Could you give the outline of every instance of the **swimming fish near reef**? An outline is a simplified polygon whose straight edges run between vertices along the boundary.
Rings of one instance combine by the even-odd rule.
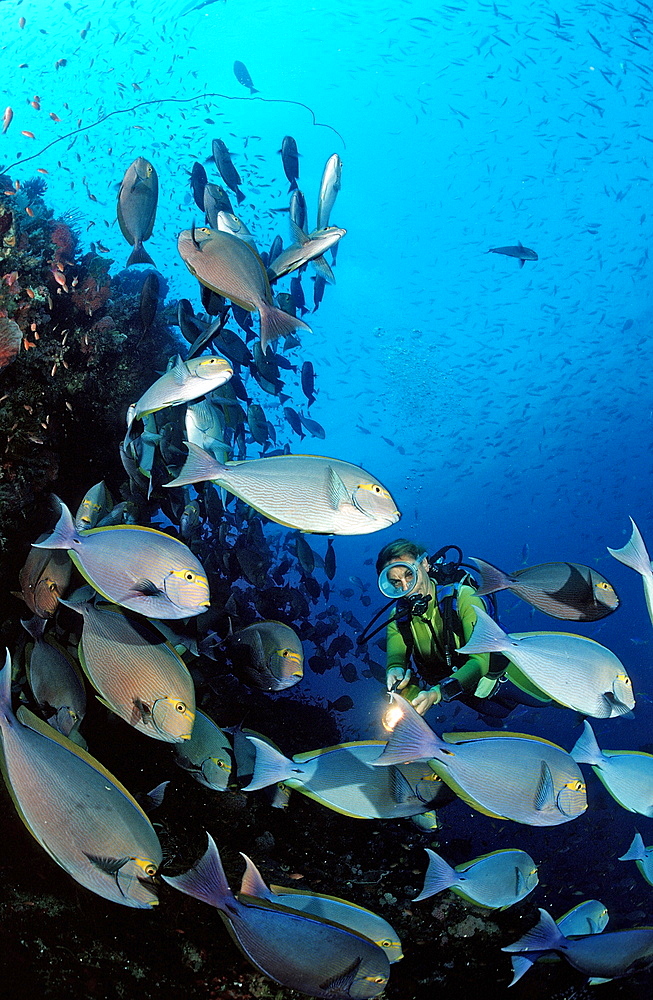
[[[462,655],[485,652],[501,652],[536,685],[558,703],[595,718],[610,718],[626,714],[634,708],[635,702],[631,681],[622,663],[610,650],[590,638],[562,632],[505,633],[484,610],[476,609],[476,621],[471,639],[458,650]]]
[[[299,176],[299,156],[295,139],[290,136],[285,136],[280,151],[284,172],[290,184],[289,191],[291,192],[297,189],[297,183]]]
[[[261,621],[253,624],[237,631],[228,637],[226,644],[229,655],[244,672],[245,682],[259,689],[277,691],[287,689],[300,681],[303,676],[303,666],[304,656],[302,643],[297,634],[289,625],[275,621]]]
[[[129,423],[166,407],[192,401],[227,382],[233,376],[233,368],[227,360],[218,356],[200,356],[184,361],[178,356],[175,365],[166,372],[150,386],[134,405],[129,415]]]
[[[209,716],[197,709],[191,738],[182,744],[176,744],[174,748],[175,761],[182,768],[191,774],[196,781],[212,790],[224,791],[228,786],[232,769],[232,754],[231,743],[226,735]]]
[[[391,965],[403,957],[401,945],[398,934],[388,922],[374,912],[343,899],[302,889],[286,888],[274,885],[268,887],[255,864],[246,855],[241,852],[247,866],[241,882],[240,895],[269,900],[272,903],[344,926],[373,942],[384,950]]]
[[[601,933],[607,924],[609,919],[608,911],[604,904],[597,900],[586,900],[573,908],[555,921],[559,928],[566,937]],[[543,957],[549,957],[546,952],[531,952],[522,955],[518,954],[510,955],[513,969],[513,979],[509,985],[514,985],[536,961]]]
[[[378,481],[358,467],[337,459],[307,455],[285,455],[221,464],[201,449],[187,442],[189,453],[185,464],[177,479],[164,485],[171,487],[211,481],[233,493],[260,513],[278,523],[301,531],[325,534],[351,535],[371,533],[396,523],[400,515],[390,494]]]
[[[653,817],[653,755],[639,751],[623,750],[601,750],[590,724],[585,720],[583,733],[571,750],[571,756],[579,763],[591,764],[594,771],[610,794],[621,806],[629,811]]]
[[[485,252],[490,253],[495,253],[504,255],[515,258],[519,260],[519,266],[523,268],[525,260],[534,261],[538,261],[538,254],[533,250],[523,246],[520,241],[516,246],[511,246],[492,248]]]
[[[267,742],[252,736],[247,737],[257,750],[252,779],[243,791],[253,791],[281,782],[332,810],[357,819],[400,818],[424,813],[432,806],[450,801],[447,791],[426,763],[405,764],[385,770],[373,766],[383,745],[382,741],[363,741],[348,743],[295,755],[292,759],[287,758]]]
[[[158,178],[156,170],[148,160],[139,156],[126,171],[118,193],[117,215],[120,228],[125,239],[134,248],[127,261],[126,267],[139,263],[155,264],[143,246],[143,242],[151,238],[156,214],[158,198]]]
[[[98,522],[110,512],[114,506],[113,500],[103,480],[89,489],[81,501],[75,516],[75,526],[78,531],[86,530],[96,526]]]
[[[238,205],[246,198],[240,189],[241,178],[233,163],[228,149],[225,143],[219,139],[214,139],[212,145],[212,153],[215,164],[224,182],[236,195]]]
[[[80,534],[76,530],[70,511],[60,500],[61,515],[52,533],[43,540],[32,544],[35,548],[67,550],[71,560],[90,585],[109,601],[151,617],[173,619],[201,614],[209,605],[210,594],[206,574],[200,562],[184,544],[171,536],[151,528],[134,525],[120,525],[94,528]]]
[[[153,880],[162,859],[161,847],[151,823],[128,791],[96,760],[23,707],[14,715],[11,706],[11,661],[7,650],[5,665],[0,675],[0,728],[2,735],[2,773],[20,817],[32,835],[54,861],[84,887],[111,901],[132,907],[147,908],[157,904],[156,886]]]
[[[253,897],[236,898],[229,887],[215,843],[209,834],[207,851],[192,869],[178,876],[163,876],[164,880],[177,889],[217,908],[231,935],[246,958],[262,973],[282,985],[315,997],[333,1000],[356,1000],[378,996],[386,986],[389,976],[389,960],[384,950],[366,938],[344,927]]]
[[[485,595],[508,589],[533,606],[554,617],[567,620],[592,621],[600,619],[619,608],[619,599],[612,585],[597,571],[589,567],[578,564],[563,562],[546,563],[518,570],[511,574],[506,573],[489,563],[476,557],[469,557],[477,564],[481,579],[476,594]]]
[[[341,186],[342,162],[338,154],[334,154],[328,159],[323,172],[318,197],[317,220],[316,230],[321,230],[328,226],[332,209]]]
[[[54,639],[45,636],[46,620],[36,615],[31,620],[21,622],[34,642],[26,669],[27,679],[34,697],[42,710],[49,724],[65,736],[72,738],[71,733],[78,730],[86,712],[86,694],[83,681],[78,668],[69,655]]]
[[[653,571],[651,561],[643,538],[634,520],[630,518],[632,529],[631,537],[627,544],[618,550],[608,547],[608,551],[613,557],[641,574],[643,581],[645,599],[651,622],[653,623]]]
[[[281,335],[287,336],[295,329],[311,330],[307,324],[275,307],[272,303],[272,295],[265,267],[260,257],[249,244],[230,233],[203,227],[197,229],[181,231],[178,238],[178,251],[189,270],[204,285],[250,312],[258,311],[260,320],[260,341],[264,353],[269,342]]]
[[[334,226],[318,229],[307,235],[291,222],[294,242],[269,263],[268,272],[275,278],[281,277],[299,268],[321,256],[325,251],[336,244],[346,234],[346,230]]]
[[[535,888],[538,882],[537,868],[532,858],[522,850],[508,849],[495,851],[453,868],[439,855],[427,847],[429,862],[422,891],[413,901],[426,899],[448,888],[469,902],[492,909],[505,909],[521,900]]]
[[[618,860],[623,861],[627,861],[632,860],[636,861],[638,869],[646,881],[653,886],[653,847],[645,847],[643,839],[637,831],[628,850],[624,855],[620,856]]]
[[[85,619],[78,651],[83,670],[96,691],[102,704],[141,732],[155,739],[174,743],[190,740],[195,716],[195,697],[193,681],[183,661],[175,650],[149,622],[125,613],[119,607],[98,605],[89,602],[65,603]]]
[[[240,61],[236,60],[233,65],[233,71],[236,78],[239,83],[250,90],[251,95],[259,92],[254,86],[250,75],[245,64]]]
[[[525,734],[505,732],[467,733],[450,733],[440,738],[410,704],[395,693],[392,697],[402,713],[383,752],[373,765],[381,766],[412,761],[428,761],[433,770],[471,807],[487,815],[535,826],[549,826],[569,822],[583,813],[587,808],[586,787],[578,765],[570,755],[551,742]]]
[[[53,617],[58,607],[59,597],[66,593],[72,572],[72,563],[64,552],[48,551],[32,547],[19,574],[19,583],[21,590],[21,595],[31,612],[45,618]],[[47,536],[42,534],[39,541]]]
[[[579,971],[595,979],[611,979],[646,970],[653,965],[653,927],[636,927],[597,935],[593,934],[576,937],[566,937],[547,911],[540,908],[540,922],[516,942],[500,950],[510,953],[524,953],[553,951]]]

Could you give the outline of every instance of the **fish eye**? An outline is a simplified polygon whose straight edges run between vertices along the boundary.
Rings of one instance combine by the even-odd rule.
[[[175,710],[181,714],[184,714],[186,711],[186,706],[184,702],[180,701],[179,701],[175,703]]]
[[[387,948],[391,947],[392,943],[390,940],[387,939],[380,942],[381,947]]]
[[[222,759],[218,758],[211,758],[211,760],[216,766],[220,768],[224,768],[225,766],[224,762]]]
[[[157,869],[153,863],[150,863],[144,866],[144,873],[150,877],[154,877],[156,873]]]
[[[385,983],[387,981],[385,977],[378,976],[373,978],[373,982],[378,985]]]
[[[622,674],[618,674],[616,679],[626,685],[630,685],[632,683],[630,677],[629,679],[628,675]]]
[[[602,590],[608,590],[612,591],[613,589],[611,585],[606,581],[600,581],[597,583],[597,587]]]
[[[193,581],[195,578],[195,574],[191,571],[189,570],[184,573],[184,579],[189,582]]]
[[[585,789],[584,783],[578,780],[571,781],[566,783],[565,787],[572,791],[578,792]]]

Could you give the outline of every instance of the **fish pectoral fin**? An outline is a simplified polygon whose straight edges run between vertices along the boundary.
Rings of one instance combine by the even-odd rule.
[[[89,861],[97,868],[107,874],[115,877],[122,867],[131,859],[128,857],[117,858],[96,856],[84,852]]]
[[[519,265],[522,269],[526,261],[522,258],[519,259]]]
[[[327,995],[331,992],[334,997],[338,997],[349,994],[349,989],[353,983],[362,961],[362,957],[359,957],[340,973],[333,977],[325,981],[319,985],[320,990]]]
[[[145,724],[151,723],[152,719],[152,715],[151,708],[140,700],[137,697],[133,702],[133,708],[130,723],[131,725],[135,726],[141,721]]]
[[[341,478],[331,465],[329,465],[327,475],[327,493],[329,501],[334,510],[339,509],[342,504],[346,502],[351,502],[351,498]]]
[[[178,354],[175,365],[171,368],[167,374],[169,374],[177,385],[184,385],[189,379],[190,373],[188,368],[180,356]]]
[[[525,891],[526,887],[525,881],[522,873],[519,867],[515,866],[515,895],[519,896]]]
[[[154,582],[146,578],[142,578],[134,582],[129,591],[128,595],[148,596],[152,597],[160,595],[164,593]]]
[[[549,768],[544,760],[542,764],[540,778],[536,791],[534,803],[535,809],[540,811],[555,803],[554,785],[552,776]]]

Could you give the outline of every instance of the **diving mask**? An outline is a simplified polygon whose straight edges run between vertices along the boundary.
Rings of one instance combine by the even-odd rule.
[[[419,567],[426,557],[424,555],[411,562],[405,561],[392,562],[381,571],[378,578],[378,586],[383,595],[392,599],[409,596],[414,590],[418,583],[419,577]]]

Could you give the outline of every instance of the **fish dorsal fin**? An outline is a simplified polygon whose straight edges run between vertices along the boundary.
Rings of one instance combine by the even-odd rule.
[[[542,764],[540,778],[535,796],[534,804],[536,811],[541,811],[555,801],[555,797],[553,779],[548,765],[543,760]]]
[[[334,510],[338,510],[344,502],[351,502],[351,497],[343,481],[333,467],[329,465],[327,476],[327,495],[330,503]]]
[[[371,740],[369,741],[355,741],[339,744],[316,750],[303,752],[293,755],[293,761],[299,763],[304,763],[315,758],[333,751],[349,749],[354,749],[362,747],[377,747],[382,748],[386,745],[386,741],[380,740]]]
[[[259,899],[271,899],[273,894],[266,884],[257,867],[251,859],[242,852],[240,852],[246,863],[246,869],[242,877],[240,893]]]
[[[503,731],[490,731],[486,732],[455,732],[442,734],[442,739],[449,743],[455,744],[475,741],[485,739],[507,738],[520,739],[524,739],[533,742],[537,742],[560,749],[558,745],[546,739],[529,734]]]
[[[97,760],[79,746],[72,742],[35,715],[24,706],[20,706],[15,714],[21,724],[60,745],[83,761],[106,779],[123,794],[148,822],[145,812],[128,790]]]

